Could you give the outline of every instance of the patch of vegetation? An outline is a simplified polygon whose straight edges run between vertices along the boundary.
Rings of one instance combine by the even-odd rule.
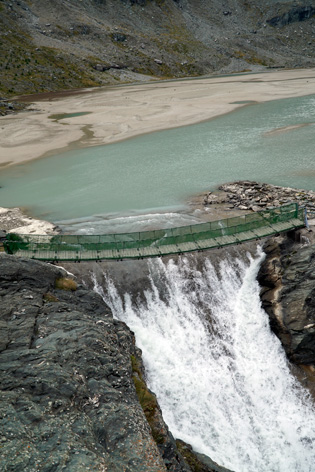
[[[219,469],[211,469],[206,465],[200,461],[194,453],[192,447],[184,442],[180,440],[176,440],[176,445],[179,452],[183,457],[186,463],[189,465],[193,472],[215,472]]]
[[[235,50],[234,53],[234,57],[246,60],[248,63],[261,65],[266,66],[267,66],[274,62],[270,59],[265,58],[256,56],[254,52],[246,51],[246,52],[239,50]]]
[[[9,96],[20,94],[26,94],[52,91],[70,89],[77,87],[88,87],[101,85],[96,79],[88,61],[70,57],[57,49],[46,47],[37,48],[32,41],[31,37],[23,30],[18,27],[5,12],[0,17],[0,93]]]
[[[164,443],[164,435],[157,426],[155,419],[155,415],[158,408],[157,400],[155,396],[147,387],[142,375],[140,365],[138,361],[135,356],[131,355],[131,362],[133,373],[133,381],[135,386],[138,399],[143,410],[146,418],[151,429],[152,434],[153,438],[158,445]]]
[[[243,51],[239,50],[235,50],[234,53],[234,57],[239,58],[245,58],[245,53]]]
[[[55,288],[58,289],[68,291],[75,291],[77,288],[77,283],[72,279],[64,277],[60,277],[62,278],[57,278],[55,282]]]
[[[131,361],[132,371],[134,374],[137,373],[141,379],[142,377],[142,373],[139,361],[138,360],[135,355],[131,355],[130,357]]]
[[[43,296],[43,301],[46,302],[52,302],[54,303],[59,301],[59,299],[57,297],[50,293],[45,293]]]
[[[3,243],[5,250],[7,253],[12,255],[16,253],[19,249],[26,249],[26,251],[28,247],[28,243],[24,242],[23,238],[19,235],[18,234],[10,233],[4,241]]]

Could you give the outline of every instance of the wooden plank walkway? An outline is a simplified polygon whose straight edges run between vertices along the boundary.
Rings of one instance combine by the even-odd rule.
[[[305,226],[303,221],[297,217],[286,221],[268,225],[267,221],[265,226],[260,227],[230,235],[224,235],[224,228],[222,228],[222,235],[217,237],[213,237],[206,239],[206,233],[198,233],[189,235],[193,241],[180,242],[172,244],[163,244],[163,239],[157,240],[150,244],[139,247],[131,248],[111,249],[102,249],[100,244],[99,249],[90,250],[83,246],[76,246],[76,250],[57,250],[46,250],[36,249],[36,243],[31,244],[28,249],[20,249],[15,252],[16,256],[46,261],[92,261],[134,259],[163,256],[174,254],[178,254],[228,246],[252,240],[257,240],[261,238],[288,231],[298,229]]]

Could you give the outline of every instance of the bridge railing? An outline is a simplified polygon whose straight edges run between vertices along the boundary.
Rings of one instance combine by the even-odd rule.
[[[180,227],[148,231],[115,234],[93,235],[69,235],[65,234],[51,235],[32,235],[9,233],[6,238],[4,245],[6,252],[13,254],[20,250],[33,251],[48,251],[52,252],[69,251],[92,251],[109,250],[138,249],[146,247],[160,247],[189,242],[196,242],[226,236],[236,235],[242,232],[252,231],[258,228],[269,226],[296,218],[303,221],[303,209],[299,208],[297,204],[293,203],[263,211],[215,221]]]

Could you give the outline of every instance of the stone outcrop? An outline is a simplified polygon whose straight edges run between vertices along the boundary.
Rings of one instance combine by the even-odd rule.
[[[227,469],[218,465],[208,457],[202,454],[194,452],[191,446],[183,441],[177,439],[176,443],[179,450],[184,458],[189,464],[193,471],[198,472],[207,472],[211,471],[216,472],[232,472]]]
[[[305,190],[286,187],[282,187],[264,183],[260,183],[253,181],[240,181],[236,182],[223,184],[219,187],[220,195],[216,192],[210,192],[205,195],[203,203],[206,206],[215,203],[224,203],[231,209],[259,211],[288,203],[295,202],[305,207],[309,210],[315,212],[315,192]]]
[[[226,471],[202,455],[194,464],[203,464],[201,469],[185,460],[180,453],[173,438],[164,422],[155,396],[146,386],[140,351],[135,345],[134,335],[124,323],[113,319],[112,314],[99,295],[79,285],[64,269],[36,261],[19,259],[2,253],[0,257],[0,367],[1,371],[0,390],[0,470],[15,472],[84,472],[88,471],[111,472],[193,472],[197,471],[210,472]]]
[[[294,364],[315,366],[315,247],[314,234],[303,230],[298,233],[300,237],[299,243],[287,237],[279,237],[268,240],[264,247],[266,257],[258,275],[258,280],[261,286],[261,297],[263,306],[270,318],[271,327],[280,339],[289,358]]]
[[[307,6],[301,6],[295,7],[291,9],[283,14],[279,16],[274,17],[266,21],[272,26],[283,27],[291,23],[304,21],[310,19],[315,13],[315,8],[309,5]]]
[[[24,109],[26,106],[25,104],[10,100],[10,101],[2,97],[0,97],[0,116],[4,116],[10,114],[16,113]]]

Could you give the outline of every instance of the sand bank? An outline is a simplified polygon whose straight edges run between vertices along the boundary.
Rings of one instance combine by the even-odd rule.
[[[6,166],[37,158],[71,148],[111,143],[144,133],[191,124],[210,119],[216,116],[230,112],[243,105],[238,102],[253,101],[259,102],[311,94],[315,93],[315,69],[301,70],[277,71],[229,77],[215,77],[121,86],[87,90],[86,93],[74,94],[32,102],[32,110],[0,118],[0,166]],[[83,115],[59,119],[51,116],[65,113],[83,113]]]

